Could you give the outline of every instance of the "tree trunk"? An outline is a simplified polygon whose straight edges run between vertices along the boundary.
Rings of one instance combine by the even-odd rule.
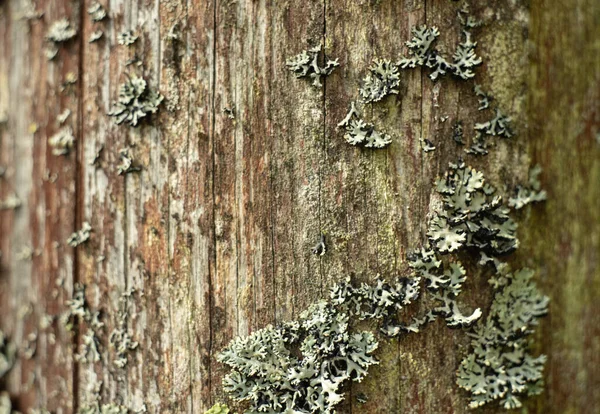
[[[424,24],[440,28],[439,47],[449,55],[462,37],[456,15],[460,3],[447,0],[318,0],[104,1],[109,17],[96,23],[86,11],[92,1],[38,0],[32,4],[44,16],[24,18],[31,0],[0,0],[0,168],[0,201],[17,194],[22,206],[0,210],[0,327],[19,349],[18,359],[2,383],[20,412],[42,407],[57,413],[70,413],[87,404],[99,382],[101,402],[122,404],[134,412],[146,404],[149,413],[202,413],[218,401],[227,401],[220,382],[227,371],[215,356],[234,337],[298,316],[308,305],[325,296],[327,287],[351,274],[359,282],[406,274],[406,254],[424,244],[434,180],[461,154],[497,187],[510,189],[526,179],[529,165],[540,164],[548,201],[518,213],[520,246],[509,262],[534,269],[539,287],[551,299],[549,312],[534,336],[535,351],[547,355],[544,393],[526,400],[524,412],[593,413],[600,407],[600,145],[600,4],[594,0],[499,1],[471,4],[471,14],[485,22],[473,35],[483,61],[474,80],[492,93],[498,106],[512,117],[516,137],[499,142],[486,157],[470,157],[451,139],[453,122],[462,120],[466,132],[483,119],[472,91],[474,83],[447,76],[433,83],[424,69],[401,71],[400,93],[370,107],[368,115],[395,139],[387,149],[371,150],[349,146],[337,126],[346,113],[373,58],[395,59],[405,54],[411,28]],[[469,397],[455,384],[455,370],[469,349],[469,336],[437,320],[418,334],[395,340],[380,338],[378,360],[365,380],[348,388],[340,413],[465,413]],[[166,97],[158,112],[139,128],[116,124],[107,114],[128,74],[141,76]],[[98,330],[101,360],[95,363],[75,360],[88,329],[81,320],[70,333],[60,318],[77,284],[85,285],[88,308],[102,312],[103,327]],[[328,58],[338,58],[340,66],[317,88],[286,70],[285,59],[321,42]],[[488,309],[493,294],[474,260],[462,301],[468,306]],[[45,57],[46,35],[53,22],[64,17],[77,29],[77,36],[61,45],[54,61]],[[109,336],[121,328],[140,344],[126,353],[127,365],[118,367]],[[68,125],[77,141],[67,156],[53,155],[47,139]],[[119,175],[120,153],[127,147],[142,171]],[[88,242],[72,248],[65,241],[87,221],[93,229]],[[132,46],[118,45],[118,34],[131,29],[140,36]],[[310,253],[322,232],[326,235],[328,251],[321,257]],[[424,154],[419,139],[430,138],[437,150]],[[87,42],[96,30],[104,31],[100,41]],[[71,113],[62,126],[56,118],[68,109]],[[361,393],[369,397],[365,404],[356,400]],[[500,412],[496,404],[481,411]]]

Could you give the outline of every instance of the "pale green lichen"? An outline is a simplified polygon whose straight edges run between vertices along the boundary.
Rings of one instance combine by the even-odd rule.
[[[94,2],[88,7],[87,11],[90,16],[91,20],[95,22],[99,22],[106,18],[107,16],[106,9],[98,2]]]
[[[72,129],[70,127],[66,127],[61,129],[51,137],[48,139],[48,143],[52,150],[52,154],[57,156],[64,155],[68,155],[73,147],[75,142],[75,138],[73,135]]]
[[[116,123],[119,124],[126,123],[133,127],[137,126],[141,120],[158,111],[159,106],[163,100],[163,96],[159,93],[149,88],[145,80],[135,75],[131,75],[120,87],[118,100],[113,103],[113,108],[107,115],[115,117]]]
[[[84,222],[81,229],[71,234],[71,235],[67,240],[67,244],[72,247],[76,247],[83,243],[87,242],[90,237],[92,229],[91,225],[87,222]]]
[[[127,46],[131,46],[133,44],[137,41],[138,37],[134,32],[133,30],[127,30],[123,32],[122,32],[117,36],[117,40],[119,45]]]
[[[538,318],[546,314],[549,299],[541,294],[531,280],[534,272],[528,269],[521,269],[512,274],[503,275],[507,281],[506,285],[495,297],[489,314],[485,322],[480,323],[475,327],[471,342],[472,350],[462,361],[457,373],[457,385],[471,393],[470,407],[475,408],[496,400],[506,409],[520,408],[522,404],[520,400],[522,396],[539,394],[542,389],[542,372],[546,358],[543,354],[535,358],[529,354],[527,337],[532,331],[532,327],[538,324]]]
[[[119,151],[119,155],[121,162],[117,169],[119,175],[124,175],[132,172],[136,172],[141,171],[140,167],[134,164],[134,161],[129,148],[124,148]]]
[[[76,361],[84,363],[93,363],[101,361],[101,355],[99,333],[105,324],[100,320],[100,311],[92,312],[89,307],[85,295],[85,285],[77,284],[74,287],[72,298],[66,301],[67,311],[61,315],[61,321],[68,331],[72,331],[79,324],[85,324],[86,330],[82,337],[81,343],[75,356]]]
[[[437,27],[420,26],[412,29],[413,37],[405,43],[409,50],[409,57],[405,57],[401,58],[398,64],[402,69],[424,66],[433,70],[429,76],[432,80],[436,80],[439,76],[444,75],[449,72],[465,80],[474,77],[473,69],[482,62],[481,58],[476,55],[475,50],[477,43],[472,41],[470,31],[463,30],[464,40],[458,44],[451,61],[441,55],[439,51],[433,47],[435,41],[440,34]]]
[[[48,45],[45,51],[46,57],[50,60],[54,59],[58,53],[59,46],[72,39],[76,35],[76,31],[68,20],[63,18],[53,23],[50,27],[45,37],[48,43]]]
[[[299,54],[286,60],[286,65],[290,71],[294,72],[297,78],[307,77],[312,79],[314,87],[322,87],[321,78],[330,75],[339,64],[338,59],[332,60],[327,60],[324,66],[320,66],[319,61],[319,57],[321,50],[321,44],[308,50],[303,51]]]
[[[371,148],[378,149],[387,147],[392,141],[391,136],[384,132],[379,132],[372,123],[368,123],[359,117],[359,115],[354,103],[352,103],[350,111],[342,121],[338,123],[338,127],[344,127],[346,132],[344,136],[345,141],[350,144],[356,146],[362,146],[366,148]]]
[[[14,363],[17,350],[15,345],[11,342],[7,338],[2,330],[0,330],[0,379],[11,369]]]
[[[297,321],[285,323],[277,327],[268,326],[244,338],[237,337],[218,356],[219,361],[231,367],[232,371],[223,380],[224,389],[234,400],[250,402],[252,408],[249,412],[332,413],[334,408],[343,398],[342,385],[349,380],[361,381],[367,373],[368,367],[377,363],[372,355],[378,345],[373,335],[366,331],[350,334],[349,329],[349,315],[338,310],[331,302],[322,301],[310,306]]]
[[[229,414],[230,410],[229,409],[225,404],[217,403],[216,403],[208,410],[203,414]]]
[[[379,59],[375,59],[369,68],[369,72],[363,81],[362,87],[358,90],[363,101],[366,103],[378,102],[388,95],[399,93],[398,87],[400,82],[399,69],[397,65],[388,60]]]
[[[508,204],[515,209],[518,210],[529,204],[545,201],[547,197],[546,191],[541,189],[541,184],[538,177],[541,172],[541,168],[538,164],[530,170],[529,177],[527,185],[518,185],[515,191],[515,195],[509,199]]]
[[[456,163],[450,163],[445,177],[436,181],[436,190],[443,198],[443,211],[438,211],[429,224],[428,236],[430,241],[436,250],[443,254],[453,252],[463,247],[474,248],[491,256],[500,256],[513,252],[518,246],[518,241],[516,237],[516,224],[509,215],[510,210],[502,205],[502,199],[490,185],[486,184],[482,173],[466,165],[464,161],[460,160]]]

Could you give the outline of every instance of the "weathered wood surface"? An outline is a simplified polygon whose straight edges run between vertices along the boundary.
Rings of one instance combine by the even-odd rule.
[[[403,72],[401,94],[371,108],[373,117],[395,137],[388,150],[367,151],[347,146],[336,126],[357,94],[359,82],[374,57],[394,59],[405,52],[403,44],[416,24],[438,25],[441,47],[451,51],[461,35],[456,20],[456,1],[265,1],[104,1],[111,19],[93,24],[85,11],[91,1],[34,1],[34,6],[45,14],[40,20],[20,19],[30,1],[0,1],[0,120],[0,166],[7,169],[0,181],[0,201],[15,192],[24,203],[19,209],[0,211],[0,326],[24,351],[30,334],[37,332],[37,351],[32,359],[21,358],[4,382],[19,410],[41,407],[68,414],[88,401],[88,385],[101,380],[103,402],[118,402],[136,411],[145,403],[150,413],[200,413],[224,397],[219,384],[226,371],[213,357],[233,337],[297,315],[332,283],[352,273],[359,281],[406,271],[405,254],[423,243],[433,181],[462,150],[450,140],[452,122],[463,118],[466,132],[480,119],[469,83],[447,77],[433,84],[421,70]],[[487,24],[476,33],[484,63],[477,71],[477,79],[514,118],[518,137],[493,149],[487,157],[468,161],[489,174],[495,184],[511,186],[524,179],[530,161],[541,164],[549,201],[519,216],[521,247],[512,261],[537,269],[540,286],[552,298],[550,312],[536,335],[538,349],[548,355],[546,393],[527,402],[529,412],[592,413],[600,406],[600,257],[600,142],[600,6],[593,0],[551,1],[472,3],[471,10]],[[398,341],[381,341],[380,363],[363,383],[352,386],[339,412],[422,413],[465,412],[466,396],[456,388],[454,372],[469,342],[464,333],[437,322],[421,333]],[[86,284],[90,307],[103,311],[102,363],[76,363],[73,358],[84,327],[73,338],[56,319],[48,328],[39,327],[46,314],[59,315],[77,282]],[[106,115],[127,73],[139,73],[167,97],[153,123],[136,129],[115,125]],[[317,43],[324,43],[326,55],[340,59],[341,66],[318,90],[286,71],[285,58]],[[126,327],[140,345],[124,368],[116,367],[108,336],[119,323],[122,295],[134,288],[127,302]],[[66,16],[79,30],[52,63],[43,56],[44,36],[51,23]],[[65,157],[52,156],[47,140],[58,128],[56,116],[68,107],[72,113],[67,121],[77,137],[76,151]],[[484,277],[471,277],[463,299],[472,306],[488,306],[491,297]],[[119,150],[130,146],[142,172],[118,176]],[[88,220],[94,229],[90,242],[72,249],[65,239]],[[117,44],[117,34],[127,29],[136,30],[141,36],[131,49]],[[321,259],[309,253],[322,231],[327,234],[329,250]],[[430,138],[439,149],[425,155],[418,144],[420,138]],[[89,45],[89,35],[102,27],[105,39]],[[69,71],[77,75],[77,83],[65,89],[62,85]],[[370,396],[366,405],[355,401],[360,392]],[[135,54],[143,64],[125,66]]]

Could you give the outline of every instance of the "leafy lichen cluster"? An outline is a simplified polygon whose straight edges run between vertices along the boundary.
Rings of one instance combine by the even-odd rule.
[[[219,360],[233,369],[224,380],[224,389],[236,400],[251,401],[251,412],[329,413],[343,399],[342,384],[348,380],[361,381],[369,366],[377,363],[373,354],[378,345],[374,335],[367,331],[353,332],[352,320],[379,321],[379,332],[389,337],[420,331],[426,325],[440,315],[449,327],[470,327],[480,320],[483,313],[479,308],[464,314],[457,301],[468,274],[460,261],[449,257],[449,253],[474,252],[480,255],[480,266],[491,262],[496,276],[489,281],[499,290],[485,323],[480,322],[474,329],[473,351],[462,363],[457,374],[457,384],[473,394],[471,406],[477,406],[502,398],[506,408],[518,406],[517,394],[536,392],[541,382],[544,357],[533,358],[527,352],[526,336],[538,318],[546,312],[548,299],[543,296],[530,281],[532,272],[523,269],[511,275],[502,258],[517,248],[516,225],[495,189],[485,182],[483,174],[460,161],[450,164],[447,173],[435,183],[443,204],[430,219],[427,245],[408,255],[408,264],[413,273],[392,283],[381,279],[356,286],[348,279],[333,285],[328,301],[322,301],[309,307],[298,320],[284,323],[277,327],[269,326],[246,337],[234,339],[219,356]],[[427,309],[423,315],[404,321],[401,311],[420,297],[422,282],[433,302],[424,302]]]
[[[117,169],[119,175],[124,175],[133,172],[141,171],[141,167],[134,165],[134,161],[129,148],[124,148],[119,151],[119,154],[121,162]]]
[[[443,210],[437,212],[430,223],[427,235],[431,244],[439,253],[444,254],[454,252],[464,247],[472,248],[488,256],[500,256],[513,252],[518,246],[518,240],[516,236],[517,225],[509,215],[510,210],[502,205],[502,196],[495,195],[496,190],[485,182],[483,174],[467,165],[460,159],[457,163],[450,163],[448,171],[444,177],[436,181],[436,189],[443,199]]]
[[[146,81],[142,78],[132,74],[120,87],[119,96],[117,101],[113,104],[113,108],[108,115],[115,117],[116,123],[119,124],[126,123],[133,127],[137,126],[140,120],[152,114],[157,112],[159,106],[163,99],[162,95],[148,87]]]
[[[245,337],[237,337],[219,354],[218,359],[233,369],[223,380],[224,389],[234,400],[251,402],[251,412],[308,413],[332,413],[334,408],[343,398],[342,385],[349,380],[361,382],[370,366],[377,363],[372,355],[378,344],[371,332],[349,333],[349,315],[330,302],[322,301],[312,305],[302,313],[297,321],[284,323],[277,327],[268,326]]]
[[[527,185],[518,185],[515,191],[515,195],[509,199],[508,204],[515,209],[518,210],[529,204],[546,200],[547,196],[546,191],[541,189],[541,184],[538,177],[541,172],[541,168],[538,164],[530,170],[529,177]]]
[[[372,123],[368,123],[363,120],[359,116],[354,103],[352,103],[351,109],[345,118],[338,125],[338,127],[343,127],[346,131],[344,138],[348,144],[356,146],[362,146],[366,148],[383,148],[389,145],[392,141],[391,137],[387,133],[377,131]]]
[[[439,30],[435,27],[428,27],[424,25],[412,29],[413,37],[405,43],[409,50],[409,56],[401,58],[398,64],[401,68],[414,68],[418,66],[423,66],[433,70],[429,76],[432,80],[436,80],[439,76],[444,75],[448,72],[462,79],[469,79],[475,76],[473,68],[477,66],[482,62],[481,58],[476,55],[475,50],[477,43],[472,40],[471,34],[467,29],[463,30],[464,40],[457,47],[453,55],[451,60],[444,57],[434,46],[435,41],[439,35]]]
[[[542,377],[543,367],[546,359],[544,355],[533,357],[528,351],[528,337],[540,317],[546,314],[549,299],[541,294],[531,280],[534,272],[528,269],[521,269],[515,272],[502,275],[505,283],[502,289],[495,297],[486,321],[477,325],[472,335],[472,352],[462,360],[457,375],[457,385],[471,393],[470,407],[475,408],[499,399],[503,407],[509,409],[521,407],[520,396],[540,394],[542,387]]]
[[[68,309],[61,317],[63,323],[69,331],[73,331],[76,325],[85,323],[86,330],[82,337],[78,352],[75,356],[76,360],[84,363],[91,362],[93,363],[101,360],[99,332],[104,326],[104,323],[100,321],[100,313],[97,311],[91,311],[87,303],[85,295],[85,285],[76,284],[74,287],[73,296],[66,303]]]
[[[327,60],[324,66],[320,66],[319,61],[319,57],[321,50],[321,44],[308,50],[303,51],[297,55],[288,59],[285,63],[289,70],[295,73],[297,78],[307,77],[313,80],[312,84],[316,87],[322,87],[321,78],[322,77],[330,75],[339,64],[338,59],[332,60]]]
[[[362,87],[358,90],[362,100],[366,103],[377,102],[382,100],[386,96],[392,94],[399,94],[398,88],[400,83],[399,69],[397,65],[389,60],[375,59],[369,69],[368,75],[364,78]]]
[[[67,19],[61,19],[54,22],[50,27],[46,35],[46,39],[49,43],[46,49],[46,55],[49,60],[54,59],[57,55],[59,46],[65,43],[75,37],[77,33],[75,29]]]

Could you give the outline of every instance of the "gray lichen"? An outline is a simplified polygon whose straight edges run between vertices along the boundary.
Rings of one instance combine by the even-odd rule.
[[[76,247],[85,242],[89,240],[92,229],[91,225],[87,222],[84,222],[80,230],[71,234],[71,235],[67,240],[67,244],[72,247]]]
[[[128,354],[139,346],[138,342],[133,340],[133,336],[129,332],[127,326],[129,315],[129,309],[128,305],[129,299],[135,292],[133,289],[122,294],[119,300],[119,310],[117,314],[117,318],[116,325],[109,337],[109,342],[115,353],[115,358],[113,362],[115,366],[122,368],[126,366],[128,362]]]
[[[89,40],[89,43],[93,43],[99,40],[103,37],[103,31],[101,30],[97,30],[91,33]]]
[[[217,403],[216,403],[208,410],[203,414],[229,414],[230,410],[229,409],[225,404]]]
[[[444,254],[454,252],[464,247],[473,248],[492,256],[500,256],[510,253],[516,249],[518,245],[516,234],[517,225],[509,215],[510,210],[502,205],[502,197],[494,194],[496,190],[485,182],[482,173],[466,165],[464,161],[460,160],[456,163],[450,163],[445,177],[436,181],[436,190],[443,198],[443,211],[438,211],[430,223],[427,235],[432,245],[439,253]]]
[[[453,126],[452,131],[452,137],[455,142],[460,145],[464,145],[464,139],[463,126],[462,121],[456,121]]]
[[[234,370],[223,379],[224,388],[234,400],[251,402],[251,412],[332,413],[335,407],[343,398],[342,385],[349,380],[360,381],[366,376],[368,367],[377,363],[372,355],[378,345],[373,335],[366,331],[350,334],[349,329],[349,314],[340,311],[330,302],[321,301],[310,306],[297,321],[285,323],[277,327],[268,326],[244,338],[235,338],[217,358]]]
[[[138,166],[134,165],[134,161],[132,156],[131,156],[129,148],[124,148],[119,151],[119,155],[120,157],[121,163],[118,167],[118,174],[123,175],[128,173],[140,171],[142,169]]]
[[[511,138],[514,134],[510,126],[511,118],[505,115],[498,109],[496,109],[494,118],[482,123],[477,123],[475,126],[475,130],[479,131],[486,135],[493,136],[498,136],[506,138]]]
[[[79,346],[78,351],[75,355],[75,360],[84,363],[95,363],[101,360],[99,333],[105,325],[100,319],[100,313],[91,311],[88,305],[85,294],[86,285],[76,284],[73,290],[73,294],[72,298],[66,301],[67,311],[61,315],[61,320],[67,330],[72,331],[79,324],[85,324],[86,330],[82,336],[82,340]]]
[[[439,30],[435,27],[427,28],[427,26],[416,27],[412,29],[413,38],[405,43],[409,49],[409,57],[405,57],[401,58],[398,64],[402,69],[424,66],[433,70],[429,76],[432,80],[436,80],[440,75],[444,75],[449,72],[463,79],[469,79],[474,77],[473,68],[477,66],[482,62],[481,58],[476,55],[475,50],[477,43],[472,41],[470,31],[463,30],[464,40],[458,44],[451,61],[441,55],[439,51],[433,47],[435,41],[439,35]]]
[[[352,103],[351,108],[348,114],[338,125],[338,127],[344,127],[346,131],[344,138],[348,144],[356,146],[363,146],[366,148],[373,148],[377,149],[384,148],[392,142],[391,136],[386,133],[377,131],[372,123],[368,123],[361,119],[360,119],[354,103]]]
[[[434,151],[436,148],[436,147],[429,139],[425,138],[425,139],[420,140],[422,150],[426,153]]]
[[[98,2],[94,2],[88,7],[87,11],[91,18],[93,22],[99,22],[103,20],[107,17],[106,9]]]
[[[515,195],[508,200],[508,204],[515,209],[518,210],[529,204],[546,200],[547,196],[546,191],[541,189],[541,184],[538,177],[541,172],[541,167],[538,165],[530,169],[528,182],[526,186],[518,185],[515,191]]]
[[[388,95],[399,93],[398,87],[400,82],[399,69],[397,65],[388,60],[379,59],[375,59],[369,68],[369,72],[363,81],[362,87],[359,89],[359,93],[364,103],[378,102]]]
[[[461,327],[468,326],[475,322],[481,315],[481,309],[477,308],[469,315],[463,314],[458,305],[457,299],[461,292],[462,286],[466,279],[466,271],[460,262],[451,262],[445,267],[443,261],[439,258],[434,250],[429,248],[422,248],[408,255],[408,261],[409,265],[419,277],[425,279],[427,288],[432,293],[432,297],[438,302],[438,306],[432,309],[430,314],[419,324],[421,326],[434,319],[436,315],[444,317],[448,326],[453,327]]]
[[[418,298],[420,278],[400,278],[393,284],[380,279],[373,284],[352,285],[349,278],[331,287],[330,301],[321,301],[310,306],[296,321],[286,322],[277,327],[269,326],[253,333],[247,337],[234,339],[218,357],[220,361],[230,366],[232,370],[223,381],[224,388],[234,400],[250,402],[252,408],[248,412],[333,413],[335,407],[344,397],[342,387],[347,381],[360,381],[365,377],[370,366],[377,363],[372,354],[379,344],[373,335],[368,331],[353,332],[349,321],[353,319],[381,321],[381,332],[393,338],[403,332],[414,332],[419,330],[412,324],[404,324],[399,321],[398,313]]]
[[[319,256],[323,256],[327,251],[325,236],[324,234],[320,234],[319,242],[312,248],[311,252],[314,254]]]
[[[49,138],[48,143],[52,150],[52,154],[57,156],[64,155],[68,155],[73,147],[75,142],[75,138],[73,135],[72,129],[69,127],[65,127],[56,132],[53,136]]]
[[[60,19],[52,24],[49,29],[46,35],[46,39],[54,43],[62,43],[67,41],[73,38],[76,34],[76,30],[72,27],[70,22],[66,19]]]
[[[522,395],[533,395],[541,393],[543,365],[546,359],[544,355],[533,357],[528,351],[528,342],[527,337],[538,322],[538,318],[546,314],[549,299],[541,294],[532,281],[533,271],[526,269],[521,269],[512,274],[506,274],[507,284],[495,297],[489,314],[485,322],[480,323],[475,327],[471,342],[472,350],[462,361],[457,373],[457,385],[471,393],[470,407],[475,408],[496,400],[506,409],[518,408],[522,406],[520,399]]]
[[[75,37],[77,32],[71,25],[71,23],[66,19],[60,19],[51,25],[46,35],[46,40],[49,42],[45,52],[48,59],[51,60],[57,55],[59,46]]]
[[[312,79],[314,87],[321,87],[321,77],[330,75],[339,64],[338,59],[332,60],[327,60],[324,66],[319,66],[319,57],[321,50],[321,44],[308,50],[303,51],[299,54],[286,60],[286,65],[289,70],[295,73],[297,78],[308,77]]]
[[[163,96],[159,93],[147,87],[146,81],[142,78],[132,74],[120,87],[119,96],[117,101],[113,103],[113,109],[107,114],[116,118],[116,124],[126,123],[133,127],[137,126],[141,119],[157,112],[160,104],[163,100]]]
[[[119,45],[129,46],[133,44],[137,41],[138,37],[134,32],[133,30],[127,30],[123,32],[122,32],[117,36],[117,40]]]
[[[483,110],[488,109],[490,105],[491,97],[483,91],[482,87],[480,85],[476,84],[475,85],[473,89],[473,90],[475,94],[478,98],[479,104],[478,110],[480,111]]]
[[[17,350],[16,346],[11,342],[7,338],[2,330],[0,330],[0,380],[11,369],[14,363]]]

